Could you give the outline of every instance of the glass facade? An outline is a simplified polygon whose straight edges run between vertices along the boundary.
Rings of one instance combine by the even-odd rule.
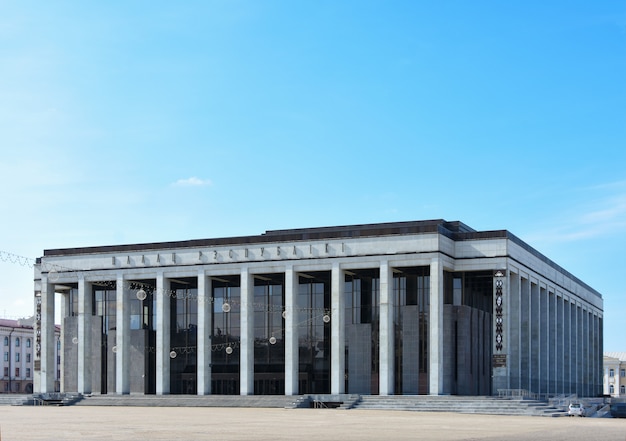
[[[283,314],[285,301],[284,296],[284,273],[274,274],[255,275],[254,282],[254,299],[253,303],[254,313],[254,394],[267,395],[284,394],[285,362],[284,327],[284,321]]]
[[[104,286],[94,284],[93,287],[92,311],[93,315],[100,318],[100,335],[98,339],[100,348],[99,380],[98,384],[99,388],[98,392],[105,394],[110,391],[114,393],[115,366],[113,353],[115,346],[116,312],[116,295],[115,282],[111,282]]]
[[[444,359],[445,393],[460,395],[491,395],[493,304],[494,278],[493,271],[475,271],[473,272],[444,272],[444,317],[443,328],[444,350],[448,355]]]
[[[330,393],[330,367],[331,345],[330,305],[331,297],[330,272],[313,272],[299,275],[299,283],[297,303],[297,313],[296,324],[298,336],[299,356],[299,394],[321,394]]]
[[[368,270],[346,271],[344,288],[346,337],[345,344],[345,389],[347,393],[379,394],[379,388],[379,285],[379,268]]]
[[[239,395],[240,389],[240,328],[241,314],[240,277],[212,277],[212,296],[213,302],[212,306],[211,359],[211,389],[213,394]]]
[[[430,291],[430,267],[412,267],[410,268],[395,268],[393,281],[394,309],[394,326],[395,382],[394,389],[396,394],[429,394],[428,374],[429,370],[428,359],[428,338]]]
[[[170,394],[197,394],[197,341],[198,307],[197,278],[171,280],[170,291],[170,343],[171,347],[170,356]]]

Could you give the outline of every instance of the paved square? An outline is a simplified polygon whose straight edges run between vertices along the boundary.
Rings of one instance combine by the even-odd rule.
[[[207,408],[125,407],[89,407],[85,406],[57,407],[46,406],[35,407],[1,406],[0,411],[1,441],[32,440],[220,440],[228,441],[333,440],[349,441],[354,440],[376,441],[387,440],[427,440],[432,441],[467,440],[556,441],[560,440],[575,441],[626,441],[626,419],[554,418],[389,411],[311,409]]]

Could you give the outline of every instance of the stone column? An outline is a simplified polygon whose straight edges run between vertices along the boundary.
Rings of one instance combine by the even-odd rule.
[[[443,264],[440,258],[436,258],[431,261],[430,268],[430,286],[429,337],[429,393],[432,395],[439,395],[443,393]]]
[[[345,393],[345,314],[344,272],[341,270],[338,262],[334,262],[331,271],[331,394],[340,394]]]
[[[254,395],[254,306],[253,302],[254,296],[254,282],[247,266],[241,269],[241,325],[240,368],[240,395]]]
[[[529,382],[528,389],[535,393],[539,393],[541,380],[540,359],[541,350],[540,341],[541,337],[540,326],[539,286],[536,280],[530,280],[529,303],[529,332]]]
[[[556,393],[557,376],[556,353],[557,349],[556,326],[557,319],[556,312],[556,295],[554,291],[549,289],[548,294],[548,349],[548,393],[552,394]]]
[[[66,354],[69,352],[70,346],[65,344],[68,339],[68,334],[72,332],[68,329],[71,315],[71,296],[67,293],[61,293],[62,300],[60,304],[61,330],[59,344],[60,342],[60,348],[57,347],[58,352],[55,357],[60,357],[61,372],[65,373],[70,365],[71,356],[66,358]],[[72,373],[74,377],[70,384],[73,384],[73,389],[69,390],[68,387],[70,387],[66,381],[67,376],[65,374],[60,376],[60,391],[62,392],[77,391],[77,371],[78,366],[77,363],[73,366]]]
[[[42,275],[41,282],[41,328],[40,373],[40,393],[55,392],[55,373],[56,368],[55,351],[55,283],[49,283],[47,275]]]
[[[211,394],[211,367],[212,345],[211,337],[212,323],[212,286],[211,279],[205,275],[204,270],[200,270],[197,277],[198,295],[198,314],[197,347],[197,395],[207,395]]]
[[[531,297],[530,290],[530,281],[527,274],[520,274],[520,363],[520,388],[530,390],[531,366],[531,336],[530,329],[531,325],[530,304]]]
[[[157,273],[156,282],[156,381],[156,395],[165,395],[170,393],[170,314],[170,284],[169,280],[165,278],[163,272],[161,271]]]
[[[80,277],[78,281],[78,331],[77,335],[78,343],[78,357],[77,388],[79,393],[84,394],[88,394],[92,392],[91,360],[92,359],[91,348],[91,331],[92,301],[93,297],[92,292],[92,284],[85,281],[84,277]]]
[[[287,266],[285,273],[285,364],[285,395],[294,395],[298,394],[299,382],[298,383],[299,371],[299,356],[297,319],[298,277],[294,271],[292,266]]]
[[[126,286],[123,274],[118,274],[116,285],[116,345],[117,349],[116,356],[116,394],[130,394],[130,388],[130,306],[129,291]]]
[[[584,361],[583,382],[585,388],[583,392],[587,398],[593,396],[593,378],[591,366],[593,362],[593,354],[591,351],[591,343],[593,340],[593,328],[591,325],[591,318],[590,320],[591,312],[587,309],[583,309],[583,318],[585,326],[583,330],[583,335],[585,339],[585,343],[583,361]]]
[[[394,342],[395,344],[394,322],[393,273],[388,261],[385,260],[380,262],[380,318],[379,341],[380,370],[379,375],[379,395],[394,395]]]
[[[583,374],[584,370],[583,367],[584,347],[584,341],[586,337],[583,334],[584,324],[583,319],[582,304],[577,301],[575,310],[576,320],[576,331],[577,336],[576,351],[577,355],[576,372],[576,393],[580,396],[584,396],[583,385]]]
[[[603,381],[601,377],[603,362],[602,333],[601,324],[601,318],[598,312],[594,311],[593,323],[594,329],[594,346],[593,359],[595,360],[593,373],[595,381],[594,382],[595,389],[594,390],[594,394],[599,394],[602,390]]]
[[[555,378],[556,382],[556,393],[559,394],[565,393],[564,379],[565,377],[565,332],[564,309],[564,300],[563,296],[556,293],[556,300],[556,347],[557,354],[556,359],[556,370],[555,368],[556,376]]]
[[[540,326],[539,333],[540,340],[539,351],[539,362],[540,366],[539,371],[540,376],[539,391],[541,393],[548,393],[549,370],[548,359],[549,355],[548,334],[548,314],[549,308],[547,290],[545,286],[541,286],[539,292],[539,322]]]
[[[567,300],[564,296],[563,301],[563,311],[564,323],[563,327],[564,343],[563,342],[564,352],[563,361],[564,365],[563,369],[564,373],[564,379],[563,377],[564,387],[563,392],[569,394],[573,393],[571,385],[571,378],[572,358],[571,343],[572,339],[571,328],[571,305],[568,298]]]

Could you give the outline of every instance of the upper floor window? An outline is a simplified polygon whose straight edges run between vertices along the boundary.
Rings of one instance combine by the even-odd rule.
[[[26,378],[30,378],[31,376],[31,370],[30,368],[26,368]]]
[[[9,340],[8,336],[5,336],[4,339],[4,346],[9,346]]]
[[[614,394],[614,387],[615,386],[611,385],[609,387],[609,392],[610,394]]]
[[[29,348],[31,347],[31,343],[32,343],[30,338],[29,337],[26,341],[26,347]]]
[[[17,337],[15,339],[15,347],[19,347],[20,345],[20,339],[21,338]]]
[[[18,362],[20,361],[20,353],[18,352],[16,352],[15,357],[15,361]]]
[[[625,385],[621,385],[620,388],[620,394],[624,395],[625,393],[626,395],[626,387]]]
[[[609,377],[614,377],[615,373],[614,369],[609,369]]]
[[[32,354],[28,353],[26,355],[26,362],[29,363],[31,362],[31,355]]]
[[[626,369],[621,369],[620,374],[620,375],[622,378],[626,377]]]
[[[9,361],[9,354],[8,352],[4,352],[4,361]]]

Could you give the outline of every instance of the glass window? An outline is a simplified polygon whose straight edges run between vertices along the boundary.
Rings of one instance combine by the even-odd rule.
[[[15,376],[18,377],[20,376],[20,369],[21,368],[17,367],[15,369]]]
[[[8,367],[4,367],[4,377],[8,377],[9,375],[9,369]]]
[[[4,361],[9,361],[9,354],[8,352],[4,352]]]
[[[26,368],[26,378],[30,378],[31,376],[31,370],[30,368]]]
[[[620,388],[620,394],[626,394],[626,387],[625,385],[621,385]]]
[[[29,337],[26,341],[26,347],[29,348],[30,348],[32,343],[30,338]]]
[[[9,339],[6,335],[4,338],[4,346],[8,346],[9,344]]]
[[[609,372],[609,377],[614,377],[614,369],[610,369]]]
[[[614,394],[614,387],[615,386],[611,385],[609,387],[609,392],[610,394]]]
[[[19,347],[20,345],[20,339],[21,338],[17,337],[15,339],[15,347]]]
[[[620,374],[620,375],[622,378],[626,377],[626,369],[621,369]]]
[[[29,362],[27,363],[31,362],[31,355],[32,354],[28,353],[26,355],[26,362]]]
[[[18,362],[20,361],[20,354],[18,351],[15,355],[15,361]]]

